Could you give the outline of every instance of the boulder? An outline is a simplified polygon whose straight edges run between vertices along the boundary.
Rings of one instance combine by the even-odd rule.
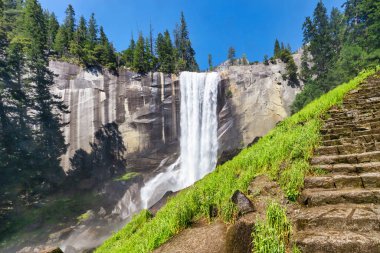
[[[252,203],[243,193],[238,190],[236,191],[235,191],[231,198],[232,201],[237,207],[240,215],[255,211],[255,209]]]

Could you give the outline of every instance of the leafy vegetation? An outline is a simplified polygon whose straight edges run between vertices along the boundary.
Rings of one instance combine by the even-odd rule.
[[[156,40],[153,37],[152,32],[150,32],[150,36],[146,38],[140,33],[137,42],[132,38],[128,48],[120,53],[120,66],[125,66],[139,73],[144,74],[151,71],[160,71],[166,73],[178,73],[181,71],[198,71],[199,69],[198,65],[195,59],[195,52],[192,46],[186,21],[183,12],[181,14],[180,23],[176,25],[174,32],[174,45],[169,32],[167,29],[164,34],[160,33],[158,34]]]
[[[244,150],[232,160],[216,168],[216,170],[194,185],[184,190],[170,200],[162,209],[158,211],[155,217],[140,224],[138,229],[127,237],[112,237],[96,250],[97,253],[108,252],[148,252],[156,248],[188,226],[196,219],[203,217],[210,219],[212,210],[218,209],[218,216],[226,222],[232,221],[236,216],[236,208],[230,199],[235,190],[246,192],[249,185],[253,178],[261,174],[267,174],[273,179],[279,181],[284,191],[290,199],[295,199],[303,182],[303,176],[309,169],[307,162],[312,153],[313,148],[319,144],[319,132],[321,124],[321,118],[330,107],[341,102],[345,94],[356,87],[368,76],[374,74],[376,70],[370,70],[360,74],[357,78],[340,86],[311,103],[298,113],[282,122],[273,130],[254,145]],[[271,223],[274,227],[280,230],[285,226],[286,222],[282,222],[276,215],[270,215]],[[274,205],[273,210],[268,212],[281,214]],[[125,230],[130,231],[132,225],[127,224]],[[131,222],[136,223],[136,217]],[[282,169],[285,163],[287,168]],[[263,230],[267,229],[262,226]]]
[[[312,17],[307,17],[303,25],[304,37],[304,54],[302,55],[301,76],[305,83],[304,89],[296,98],[292,106],[292,111],[296,112],[316,98],[340,84],[349,80],[358,74],[363,68],[377,66],[380,62],[380,4],[378,1],[364,0],[360,1],[352,0],[347,0],[344,5],[344,14],[334,7],[329,16],[323,2],[318,2]]]
[[[66,146],[61,128],[64,124],[61,120],[62,115],[68,113],[68,109],[63,103],[59,97],[51,93],[50,89],[53,84],[53,74],[49,69],[47,26],[45,20],[45,16],[40,5],[34,0],[28,0],[24,2],[9,0],[5,1],[0,0],[0,7],[0,65],[0,188],[1,210],[17,210],[30,205],[37,199],[57,189],[64,175],[63,171],[60,165],[60,158],[66,151]]]
[[[287,217],[285,210],[281,206],[281,205],[275,202],[273,202],[268,205],[266,213],[266,219],[263,221],[258,221],[255,225],[255,229],[252,235],[253,237],[253,244],[254,248],[253,251],[257,253],[285,253],[286,246],[289,240],[291,232],[291,226],[290,222]]]
[[[44,204],[22,207],[24,210],[23,215],[16,216],[12,215],[0,217],[0,221],[2,225],[0,228],[0,238],[2,239],[0,243],[0,249],[8,243],[12,241],[17,241],[21,238],[37,238],[41,235],[46,235],[46,230],[50,230],[52,226],[56,226],[63,221],[76,223],[75,217],[76,217],[87,210],[92,207],[98,207],[99,199],[91,193],[81,193],[74,196],[69,197],[59,194],[50,196],[44,200]],[[73,217],[72,219],[68,217]]]
[[[131,172],[127,173],[120,177],[114,180],[119,181],[128,181],[133,178],[139,175],[139,173],[134,172]]]
[[[276,59],[279,59],[286,64],[286,72],[283,76],[284,80],[288,80],[288,84],[292,86],[299,86],[298,72],[298,68],[296,64],[292,55],[291,48],[289,44],[288,44],[286,48],[282,42],[280,47],[280,43],[278,39],[275,40],[273,57],[271,58],[271,62],[272,64],[276,64]],[[269,65],[268,55],[266,55],[265,54],[263,63],[266,65]]]

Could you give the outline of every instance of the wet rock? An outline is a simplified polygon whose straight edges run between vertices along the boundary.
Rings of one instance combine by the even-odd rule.
[[[252,212],[255,210],[253,205],[251,201],[241,192],[238,189],[232,196],[231,198],[232,202],[236,204],[239,211],[239,214],[243,214],[247,213]]]
[[[88,190],[93,188],[96,182],[95,183],[95,179],[85,179],[83,180],[79,183],[78,188],[81,190]]]
[[[106,214],[106,210],[102,207],[100,207],[100,209],[98,213],[99,216],[104,217]]]
[[[65,253],[78,253],[78,251],[75,247],[71,246],[67,246],[65,250]]]
[[[69,228],[65,228],[57,232],[53,233],[49,235],[49,239],[52,241],[57,241],[62,239],[66,237],[73,231],[74,227],[67,227]]]
[[[48,248],[44,250],[40,251],[40,253],[63,253],[63,251],[58,247],[50,247],[52,248]]]
[[[150,212],[154,215],[167,203],[168,199],[175,196],[178,192],[169,191],[167,192],[166,192],[162,198],[150,208],[149,209]]]
[[[80,223],[85,223],[89,222],[95,218],[95,212],[92,210],[88,210],[87,212],[79,216],[78,219]]]

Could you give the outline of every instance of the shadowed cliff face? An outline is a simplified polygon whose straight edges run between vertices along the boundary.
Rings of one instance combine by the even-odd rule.
[[[177,115],[179,111],[178,82],[174,82],[166,75],[159,73],[142,77],[126,70],[120,70],[117,75],[101,70],[87,70],[72,64],[61,62],[50,62],[50,69],[56,74],[54,92],[62,97],[72,112],[64,120],[69,123],[64,129],[65,140],[69,145],[67,154],[62,159],[62,166],[66,171],[70,169],[69,159],[79,148],[89,152],[91,148],[89,143],[94,142],[94,134],[102,125],[113,122],[117,122],[127,150],[126,155],[132,164],[138,160],[139,156],[150,157],[150,161],[146,159],[140,162],[146,163],[146,165],[159,163],[163,158],[149,156],[157,150],[163,152],[171,146],[176,145],[177,141],[179,123]]]
[[[128,165],[148,173],[155,169],[165,158],[178,151],[178,143],[180,128],[179,116],[180,110],[180,96],[179,83],[176,76],[171,77],[160,73],[144,76],[140,76],[127,70],[123,69],[116,75],[105,70],[87,70],[72,64],[61,62],[52,61],[49,68],[56,74],[54,92],[62,97],[71,110],[64,120],[69,123],[64,129],[66,141],[70,145],[67,153],[62,159],[62,166],[66,171],[71,168],[69,158],[73,156],[77,150],[82,149],[89,152],[91,148],[89,143],[94,142],[94,134],[102,125],[113,122],[117,123],[126,147],[126,156]],[[238,66],[222,67],[218,69],[223,79],[220,85],[218,104],[218,126],[219,154],[242,148],[248,145],[257,137],[263,136],[279,122],[289,115],[289,106],[301,88],[289,86],[281,77],[285,72],[285,63],[267,65],[261,64],[246,66]],[[294,55],[295,61],[299,65],[300,52]]]

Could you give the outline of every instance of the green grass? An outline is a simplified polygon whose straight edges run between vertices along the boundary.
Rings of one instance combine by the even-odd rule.
[[[114,180],[117,181],[127,181],[141,174],[137,173],[138,172],[130,172],[128,173],[127,173],[124,175]]]
[[[266,213],[266,219],[263,221],[257,221],[255,227],[253,234],[252,232],[253,240],[253,252],[262,253],[285,253],[286,247],[290,237],[291,229],[291,224],[287,218],[285,210],[281,206],[281,205],[275,202],[269,203]]]
[[[96,250],[97,253],[110,252],[119,252],[140,253],[149,252],[158,247],[180,231],[187,227],[196,219],[203,217],[210,218],[212,209],[217,208],[219,218],[230,223],[236,216],[236,209],[230,198],[236,189],[246,193],[250,183],[257,175],[266,174],[272,179],[279,181],[282,188],[289,199],[295,200],[303,183],[304,175],[310,170],[308,162],[313,150],[320,142],[319,132],[322,122],[322,118],[329,108],[340,103],[347,92],[355,88],[370,75],[374,74],[376,70],[369,70],[361,74],[353,80],[338,87],[314,101],[296,114],[282,122],[254,145],[244,150],[233,159],[220,166],[213,172],[200,181],[175,196],[158,212],[154,218],[143,221],[136,230],[132,229],[139,216],[135,217],[124,229],[134,232],[125,237],[120,237],[117,233]],[[274,233],[272,230],[267,233]]]

